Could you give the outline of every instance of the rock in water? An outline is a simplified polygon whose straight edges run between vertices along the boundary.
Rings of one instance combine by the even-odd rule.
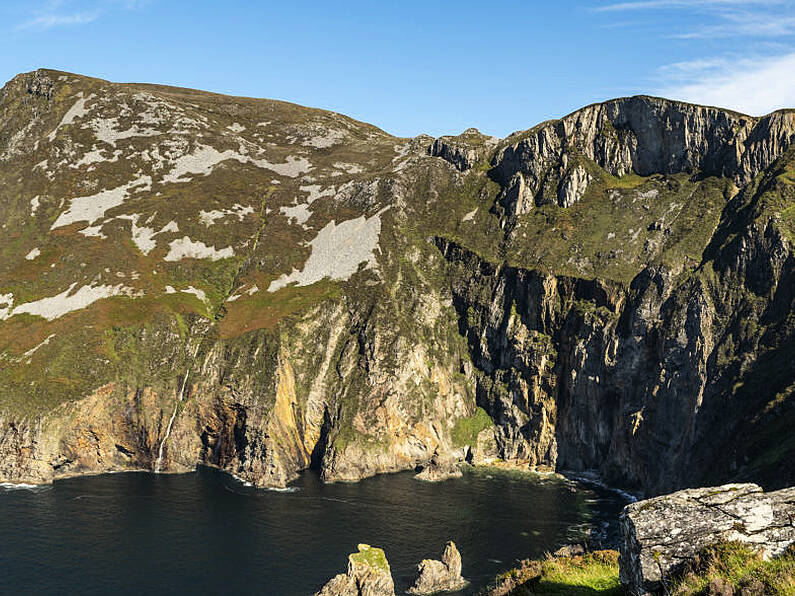
[[[419,564],[417,569],[418,575],[414,585],[407,592],[414,594],[424,595],[447,591],[459,590],[466,586],[468,582],[461,576],[462,563],[460,554],[453,541],[449,541],[446,545],[441,561],[426,559]]]
[[[420,480],[431,482],[437,482],[452,478],[457,478],[463,475],[458,462],[453,460],[441,460],[435,452],[433,457],[430,462],[414,477]]]
[[[331,579],[315,596],[395,596],[394,585],[389,565],[383,550],[366,544],[358,544],[358,553],[352,553],[348,558],[348,568],[346,574],[340,574]]]
[[[723,486],[683,490],[672,494],[630,504],[623,511],[620,518],[621,541],[620,572],[621,581],[630,595],[643,595],[664,590],[666,582],[703,548],[722,541],[738,541],[758,548],[765,557],[780,555],[790,544],[795,543],[795,487],[766,493],[757,484],[728,484]]]

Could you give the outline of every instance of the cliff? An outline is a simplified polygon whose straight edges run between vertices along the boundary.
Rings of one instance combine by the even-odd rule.
[[[795,540],[795,488],[765,493],[755,484],[730,484],[723,486],[684,490],[627,506],[621,516],[621,535],[620,578],[628,594],[635,596],[657,593],[678,593],[686,591],[670,589],[676,584],[687,584],[689,578],[684,577],[699,567],[698,562],[710,549],[719,551],[733,544],[755,553],[758,561],[768,561],[786,554]],[[740,593],[786,593],[792,590],[768,590],[758,585],[755,590],[748,586],[748,590]],[[723,590],[727,595],[736,593],[727,585]]]
[[[377,473],[497,457],[570,472],[596,472],[608,481],[652,495],[702,481],[753,480],[772,488],[793,483],[795,446],[786,430],[793,423],[793,239],[795,235],[795,115],[788,110],[757,118],[645,96],[606,101],[499,141],[471,129],[456,137],[401,139],[345,116],[274,101],[230,97],[171,87],[119,84],[44,69],[13,78],[0,93],[0,362],[0,481],[47,482],[61,476],[127,469],[186,471],[201,463],[218,467],[260,486],[283,486],[311,466],[329,480],[354,480]]]

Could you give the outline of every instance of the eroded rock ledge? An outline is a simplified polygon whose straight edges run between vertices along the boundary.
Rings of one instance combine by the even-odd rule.
[[[441,560],[425,559],[418,565],[416,583],[407,591],[411,594],[426,595],[463,589],[469,583],[461,576],[462,563],[460,554],[454,542],[448,540]]]
[[[725,541],[737,541],[757,548],[765,558],[782,554],[795,540],[795,487],[765,493],[757,484],[728,484],[722,486],[683,490],[672,494],[630,504],[624,510],[620,519],[621,540],[620,578],[628,593],[634,596],[664,592],[670,579],[683,569],[684,565],[706,546]]]

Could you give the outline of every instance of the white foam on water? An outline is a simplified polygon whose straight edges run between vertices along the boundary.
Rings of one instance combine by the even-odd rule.
[[[24,483],[0,482],[0,488],[8,491],[17,490],[26,490],[35,492],[52,489],[50,485],[32,484]]]
[[[277,487],[264,487],[264,490],[283,493],[293,493],[301,491],[299,487],[285,487],[281,488]]]
[[[601,479],[595,472],[587,472],[572,474],[566,473],[566,476],[584,484],[589,484],[614,493],[622,497],[630,503],[640,500],[638,496],[630,493],[618,488],[607,485]]]
[[[233,479],[238,482],[247,487],[253,487],[252,483],[234,474],[230,474]]]

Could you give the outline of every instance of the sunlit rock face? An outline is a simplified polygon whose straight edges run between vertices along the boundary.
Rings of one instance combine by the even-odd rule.
[[[764,493],[758,485],[748,483],[684,490],[668,495],[634,503],[625,508],[620,520],[622,537],[620,564],[621,580],[630,595],[664,592],[664,584],[680,573],[705,547],[729,541],[743,543],[766,559],[780,555],[795,541],[795,488]]]
[[[455,137],[402,139],[341,115],[275,101],[238,98],[154,85],[125,85],[42,69],[13,78],[0,94],[0,481],[43,482],[69,475],[124,469],[191,470],[199,463],[219,467],[257,486],[283,486],[311,466],[330,482],[407,469],[455,469],[463,461],[519,460],[531,467],[589,473],[648,495],[704,481],[752,479],[770,486],[794,481],[795,443],[777,440],[792,421],[793,351],[793,113],[785,110],[762,118],[648,97],[620,99],[589,107],[500,140],[469,130]]]

